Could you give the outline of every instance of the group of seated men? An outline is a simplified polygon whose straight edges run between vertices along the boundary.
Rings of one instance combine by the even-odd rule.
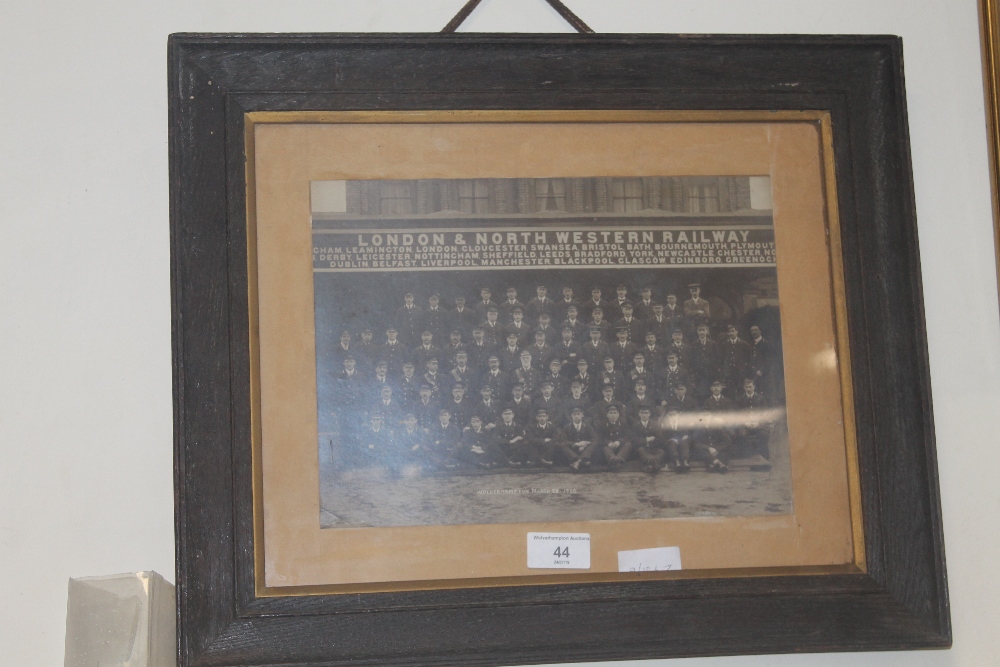
[[[702,308],[698,285],[691,288],[692,298],[678,311],[674,294],[666,297],[677,312],[673,319],[689,318],[698,338],[688,345],[682,325],[665,323],[664,305],[651,300],[651,288],[642,289],[643,300],[633,306],[624,287],[618,289],[619,303],[601,305],[600,289],[593,290],[588,323],[582,324],[571,288],[564,289],[562,307],[548,298],[544,286],[526,307],[516,303],[516,290],[510,288],[502,321],[500,305],[484,305],[485,320],[468,328],[454,323],[467,311],[460,296],[447,321],[448,343],[438,347],[441,325],[429,326],[440,307],[440,297],[432,295],[419,327],[411,324],[406,313],[397,313],[396,325],[387,327],[385,341],[375,345],[371,329],[363,329],[359,344],[344,330],[335,354],[343,368],[334,380],[335,401],[346,465],[418,466],[436,468],[509,466],[513,468],[564,465],[579,471],[595,465],[615,470],[630,459],[638,459],[651,472],[667,467],[683,473],[691,460],[703,460],[711,470],[726,470],[726,458],[738,450],[768,456],[767,402],[757,387],[770,371],[770,346],[756,326],[750,329],[752,344],[741,339],[736,325],[728,326],[722,342],[709,338],[706,301]],[[621,314],[613,329],[602,317],[605,308]],[[420,341],[411,347],[400,340],[401,328]],[[551,326],[552,316],[565,310],[567,316],[557,329]],[[408,293],[402,311],[419,310]],[[615,340],[609,344],[603,338],[611,330]],[[483,303],[489,302],[489,290],[483,289]],[[524,313],[531,312],[532,324],[525,322]],[[667,331],[671,343],[660,344]],[[464,331],[472,331],[467,344]]]

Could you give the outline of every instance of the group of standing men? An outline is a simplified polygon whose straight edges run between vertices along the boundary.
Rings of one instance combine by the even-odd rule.
[[[543,285],[526,305],[520,302],[515,287],[505,289],[506,300],[495,303],[490,288],[482,288],[479,301],[470,308],[459,295],[453,309],[442,308],[440,296],[434,293],[422,309],[409,292],[379,344],[370,329],[363,329],[358,342],[345,330],[334,353],[341,369],[335,380],[335,401],[344,466],[378,465],[397,471],[413,466],[438,469],[569,466],[572,470],[617,469],[631,459],[639,459],[647,471],[687,471],[690,460],[702,460],[710,470],[725,471],[727,458],[733,454],[768,453],[768,402],[759,390],[773,379],[776,352],[757,326],[750,327],[750,341],[743,340],[736,325],[728,325],[721,336],[712,337],[709,302],[701,297],[699,284],[692,284],[682,306],[674,293],[658,303],[647,286],[633,303],[624,284],[617,287],[616,298],[606,302],[599,287],[581,304],[570,287],[563,288],[562,299],[552,300]]]

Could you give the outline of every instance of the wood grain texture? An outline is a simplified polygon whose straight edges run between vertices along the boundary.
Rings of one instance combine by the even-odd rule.
[[[837,36],[683,37],[655,35],[465,35],[174,35],[169,42],[170,175],[175,427],[175,470],[179,655],[180,665],[508,664],[723,654],[946,647],[951,640],[900,43],[894,36]],[[850,333],[868,573],[855,575],[741,578],[274,598],[254,598],[243,113],[253,111],[356,109],[823,109],[832,112]]]

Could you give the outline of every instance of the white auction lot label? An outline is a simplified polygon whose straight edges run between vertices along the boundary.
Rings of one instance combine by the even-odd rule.
[[[590,569],[590,533],[560,533],[528,532],[527,537],[527,567],[532,568],[557,568]]]

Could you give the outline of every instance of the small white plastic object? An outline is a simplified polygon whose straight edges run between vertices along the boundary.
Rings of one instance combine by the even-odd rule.
[[[176,623],[174,587],[155,572],[136,572],[105,576],[69,579],[64,666],[69,667],[176,667]]]

